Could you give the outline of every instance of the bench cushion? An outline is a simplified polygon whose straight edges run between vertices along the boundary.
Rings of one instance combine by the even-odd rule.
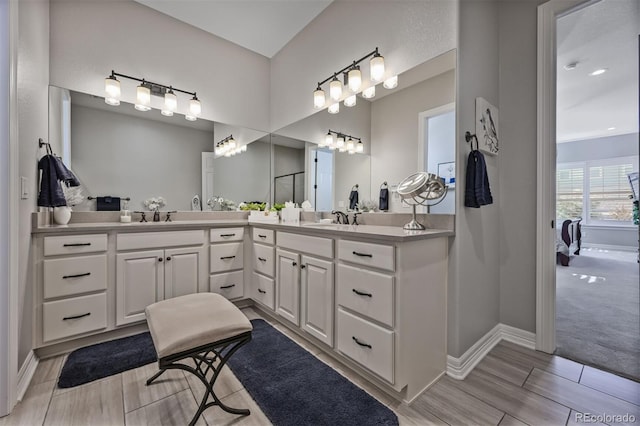
[[[158,302],[148,306],[145,310],[147,320],[158,358],[162,358],[175,354],[239,335],[252,330],[252,325],[245,315],[232,303],[222,296],[214,293],[197,293],[178,297]]]

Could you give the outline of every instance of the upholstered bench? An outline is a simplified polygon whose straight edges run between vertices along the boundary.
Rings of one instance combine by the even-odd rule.
[[[206,408],[216,405],[230,413],[249,416],[250,410],[228,407],[219,400],[214,391],[214,384],[222,368],[237,349],[251,340],[252,325],[243,313],[234,305],[221,295],[213,293],[199,293],[174,298],[155,303],[146,308],[146,317],[158,358],[159,372],[145,382],[149,385],[165,371],[171,369],[181,369],[191,373],[200,379],[205,386],[206,390],[196,413],[189,424],[193,426]],[[193,366],[185,363],[188,359],[193,360]],[[210,396],[212,401],[208,402]]]

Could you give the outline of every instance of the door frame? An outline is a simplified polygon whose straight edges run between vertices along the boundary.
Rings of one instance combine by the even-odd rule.
[[[555,332],[556,300],[556,276],[555,272],[556,256],[553,248],[555,244],[556,142],[556,28],[557,18],[595,3],[601,0],[553,0],[538,6],[537,51],[537,162],[536,263],[536,349],[548,353],[554,353],[556,346]]]

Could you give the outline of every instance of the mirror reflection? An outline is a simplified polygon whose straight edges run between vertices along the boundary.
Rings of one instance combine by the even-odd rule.
[[[157,110],[142,112],[135,110],[133,105],[122,102],[118,107],[106,105],[103,98],[50,86],[50,139],[53,149],[74,172],[81,182],[85,197],[100,197],[107,196],[129,198],[128,208],[132,210],[146,209],[143,202],[152,197],[163,197],[167,202],[162,210],[225,209],[228,204],[207,200],[222,199],[238,204],[244,201],[268,201],[270,192],[270,152],[269,135],[265,132],[203,120],[187,121],[181,116],[165,117]],[[232,157],[216,156],[212,151],[218,137],[221,139],[232,134],[239,146],[246,145],[246,151]],[[75,210],[97,210],[97,201],[85,199],[82,204],[74,207]]]

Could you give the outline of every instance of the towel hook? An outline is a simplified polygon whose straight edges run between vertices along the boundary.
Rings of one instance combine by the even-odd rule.
[[[38,141],[39,148],[41,148],[44,146],[46,146],[47,153],[50,155],[54,154],[52,152],[52,150],[50,144],[51,143],[43,142],[45,141],[41,138],[39,138]]]
[[[352,192],[354,190],[358,190],[359,186],[359,184],[355,184],[352,188]]]
[[[473,151],[477,151],[479,147],[479,143],[477,138],[475,134],[471,134],[469,131],[465,132],[465,141],[471,144],[471,150]],[[475,140],[476,144],[476,148],[474,150],[473,145],[473,140]]]
[[[380,189],[382,189],[388,187],[388,185],[387,181],[385,181],[380,185]]]

